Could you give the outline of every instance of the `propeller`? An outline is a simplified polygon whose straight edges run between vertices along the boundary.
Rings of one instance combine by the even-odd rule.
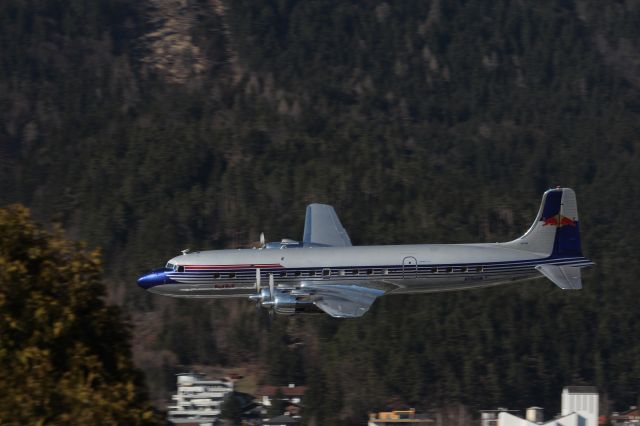
[[[262,306],[265,307],[271,307],[275,304],[274,297],[274,287],[275,287],[273,274],[269,274],[269,289],[268,300],[262,300]]]
[[[275,311],[274,288],[275,287],[273,274],[269,274],[269,301],[265,304],[262,305],[267,307],[268,321],[267,325],[269,329],[270,327],[275,315]]]
[[[268,307],[273,306],[274,300],[274,292],[275,288],[274,277],[272,273],[269,274],[269,279],[268,294],[262,289],[261,282],[261,277],[260,268],[256,268],[256,292],[254,295],[250,295],[248,299],[256,301],[258,307],[259,306]]]
[[[256,268],[256,279],[255,283],[256,287],[256,293],[252,295],[248,296],[250,300],[254,300],[256,303],[256,308],[260,308],[260,307],[263,297],[261,290],[261,279],[260,268]]]
[[[256,293],[259,294],[261,289],[261,279],[260,268],[256,268]]]
[[[261,232],[260,235],[260,240],[259,238],[260,243],[260,247],[263,248],[264,248],[266,243],[265,238],[264,232]]]
[[[269,285],[270,299],[273,300],[274,290],[274,278],[273,274],[269,274]]]
[[[261,272],[260,268],[256,268],[256,294],[249,296],[249,299],[255,301],[257,310],[261,311],[261,315],[266,315],[267,323],[267,328],[270,328],[274,313],[273,304],[274,306],[274,292],[275,286],[273,274],[269,274],[269,284],[268,288],[262,289],[261,282]],[[259,309],[264,308],[266,309]]]

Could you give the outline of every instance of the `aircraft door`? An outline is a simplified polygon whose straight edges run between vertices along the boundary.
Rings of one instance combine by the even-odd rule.
[[[410,278],[417,278],[417,259],[412,256],[407,256],[403,258],[403,279]]]

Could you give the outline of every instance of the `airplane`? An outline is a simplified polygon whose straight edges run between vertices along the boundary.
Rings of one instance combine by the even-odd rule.
[[[323,204],[311,204],[307,207],[302,241],[284,239],[279,242],[266,242],[261,234],[261,248],[214,250],[189,253],[187,249],[180,255],[169,260],[166,266],[141,276],[137,282],[139,286],[153,293],[180,298],[247,298],[273,313],[285,315],[323,313],[339,318],[354,318],[363,316],[378,297],[390,294],[413,294],[477,288],[545,277],[562,289],[575,290],[582,288],[581,269],[595,264],[582,255],[576,195],[572,189],[558,187],[544,192],[539,211],[534,222],[527,232],[515,240],[501,243],[387,245],[377,246],[353,246],[333,207]]]

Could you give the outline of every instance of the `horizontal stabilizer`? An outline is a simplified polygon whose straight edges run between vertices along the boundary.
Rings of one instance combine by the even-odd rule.
[[[581,275],[580,268],[572,266],[544,265],[539,265],[534,267],[559,287],[566,290],[578,290],[582,288]]]

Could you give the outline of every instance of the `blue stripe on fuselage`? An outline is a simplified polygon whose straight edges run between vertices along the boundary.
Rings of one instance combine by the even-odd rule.
[[[411,276],[451,276],[486,275],[534,272],[533,266],[544,264],[552,264],[570,266],[589,266],[594,263],[583,257],[549,257],[544,259],[531,259],[518,261],[459,263],[419,265],[415,267],[403,268],[403,265],[342,266],[306,268],[290,268],[271,270],[261,269],[261,277],[267,278],[272,272],[277,280],[294,282],[307,279],[312,280],[361,280],[365,278],[370,279],[396,279]],[[228,281],[239,282],[255,280],[255,269],[246,269],[226,270],[225,274],[235,274],[235,278],[231,278],[222,274],[217,278],[213,278],[213,273],[220,273],[217,269],[183,272],[169,272],[166,276],[175,281],[195,281],[199,279],[213,279],[221,282]],[[336,275],[334,271],[359,271],[371,269],[373,274],[354,274]],[[326,276],[322,275],[322,271],[327,269],[331,271],[331,275]],[[381,270],[388,270],[387,274],[380,273]],[[447,271],[450,267],[452,272]]]

